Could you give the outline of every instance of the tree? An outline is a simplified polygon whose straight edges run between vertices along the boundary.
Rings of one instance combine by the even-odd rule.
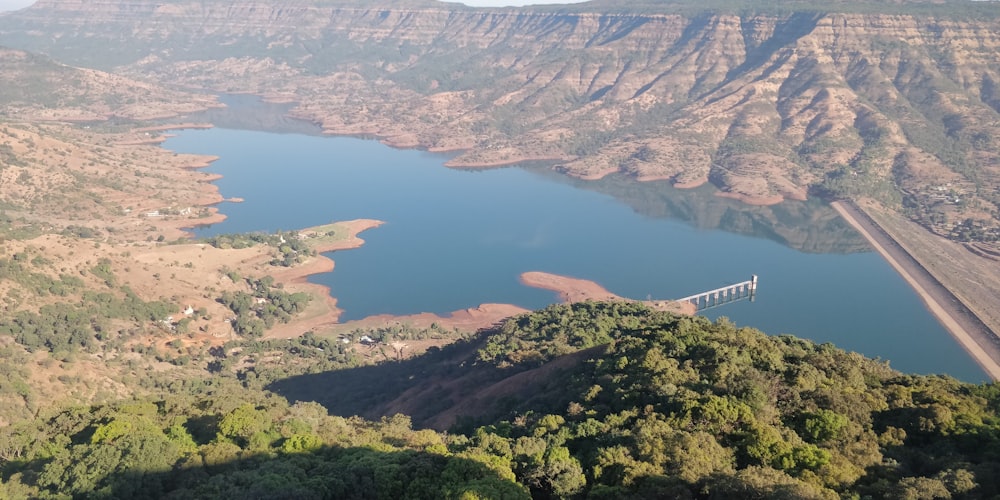
[[[219,424],[219,431],[221,435],[235,440],[238,442],[243,443],[244,447],[249,444],[250,438],[256,434],[269,429],[271,424],[270,419],[267,413],[254,407],[252,404],[244,404],[233,410],[222,418]]]
[[[558,446],[548,448],[541,463],[527,471],[523,479],[534,490],[538,490],[544,494],[560,497],[568,497],[581,492],[586,485],[586,479],[579,461],[570,455],[569,449]]]

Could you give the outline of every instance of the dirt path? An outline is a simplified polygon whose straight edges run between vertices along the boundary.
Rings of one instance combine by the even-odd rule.
[[[931,312],[994,381],[1000,380],[1000,350],[993,341],[993,332],[985,325],[886,232],[852,202],[837,202],[831,204],[845,220],[858,230],[907,282],[918,294]]]

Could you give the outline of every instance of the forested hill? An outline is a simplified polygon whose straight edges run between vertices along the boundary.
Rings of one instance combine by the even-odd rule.
[[[410,390],[442,384],[433,375],[448,370],[456,381],[476,382],[454,391],[448,404],[460,407],[459,393],[470,399],[492,395],[497,401],[443,433],[414,429],[408,416],[388,416],[372,421],[328,415],[323,407],[311,402],[289,403],[271,393],[250,388],[257,382],[246,376],[239,381],[220,373],[206,382],[175,384],[170,395],[101,406],[44,411],[36,419],[1,430],[2,498],[74,496],[81,497],[165,496],[172,498],[252,497],[257,498],[591,498],[992,498],[1000,494],[1000,390],[994,385],[973,386],[945,377],[904,375],[873,359],[787,336],[774,337],[729,323],[657,313],[633,304],[584,303],[550,308],[511,319],[493,330],[409,363],[389,362],[377,367],[400,376],[372,382],[389,393],[406,379]],[[315,394],[337,388],[314,377]],[[531,390],[499,390],[505,383]],[[323,400],[336,414],[338,399]],[[442,405],[429,397],[423,405]]]

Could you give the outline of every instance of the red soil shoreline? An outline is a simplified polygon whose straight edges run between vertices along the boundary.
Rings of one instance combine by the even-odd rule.
[[[556,292],[563,303],[570,303],[588,301],[613,301],[640,302],[654,309],[668,311],[680,314],[692,315],[696,313],[696,307],[691,303],[666,300],[638,300],[622,297],[609,291],[594,281],[580,279],[548,273],[535,271],[520,274],[520,281],[524,285]]]
[[[461,330],[472,331],[492,326],[506,318],[530,311],[514,304],[494,303],[486,303],[475,307],[452,312],[445,315],[428,313],[400,316],[386,314],[372,316],[336,325],[338,329],[385,327],[397,324],[407,324],[412,326],[425,328],[434,323],[447,328],[457,328]],[[595,282],[538,271],[522,273],[519,278],[524,285],[556,292],[562,303],[571,303],[587,301],[618,301],[641,302],[654,309],[690,315],[696,313],[693,304],[665,300],[653,301],[638,301],[613,294]]]
[[[348,227],[348,238],[315,247],[317,255],[304,264],[277,272],[272,275],[277,281],[291,285],[316,297],[322,297],[326,308],[325,312],[306,318],[294,319],[285,325],[277,325],[264,335],[269,338],[291,338],[296,337],[308,331],[332,327],[339,324],[339,318],[342,312],[337,306],[337,299],[331,295],[331,289],[324,285],[309,282],[308,277],[317,274],[332,272],[335,267],[335,260],[320,254],[335,251],[359,248],[364,245],[364,240],[358,236],[361,232],[381,226],[383,221],[371,219],[358,219],[336,223]]]

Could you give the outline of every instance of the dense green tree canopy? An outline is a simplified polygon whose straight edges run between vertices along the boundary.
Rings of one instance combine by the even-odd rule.
[[[438,412],[465,412],[449,433],[416,429],[408,415],[371,418],[331,416],[327,408],[312,402],[293,403],[223,369],[199,383],[173,384],[159,396],[102,405],[43,410],[36,418],[0,428],[0,498],[131,497],[210,498],[728,498],[991,498],[1000,494],[1000,390],[994,385],[970,385],[947,377],[903,375],[879,361],[788,336],[773,337],[732,323],[653,312],[637,304],[588,303],[553,307],[512,319],[474,338],[406,362],[391,361],[363,370],[368,378],[387,373],[386,391],[392,393],[393,376],[424,374],[400,390],[412,395],[448,372],[456,393],[475,399],[500,394],[498,387],[511,387],[491,405],[463,406],[460,401],[423,401]],[[297,363],[313,362],[349,374],[351,362],[327,365],[328,342],[309,336],[282,348],[273,341],[240,344],[247,354],[281,349]],[[385,408],[384,400],[370,399],[371,408]],[[466,372],[443,368],[447,363],[468,368]],[[315,375],[299,375],[297,383],[309,383]]]

